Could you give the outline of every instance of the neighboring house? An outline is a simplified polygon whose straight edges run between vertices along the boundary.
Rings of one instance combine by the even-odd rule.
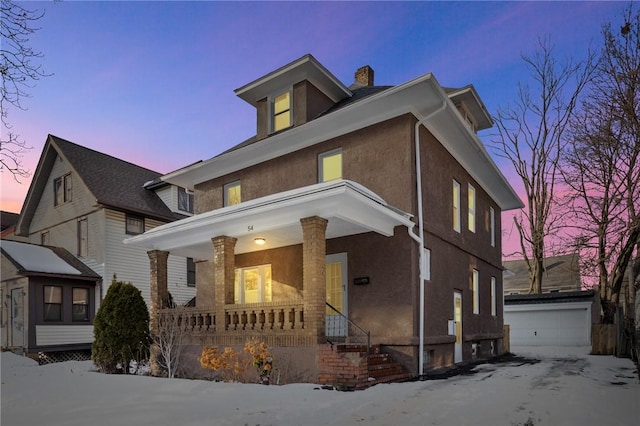
[[[510,344],[516,346],[520,345],[547,346],[590,346],[592,324],[599,322],[600,307],[598,295],[592,290],[582,290],[578,253],[544,258],[545,267],[542,284],[543,294],[529,294],[528,271],[524,260],[505,261],[504,295],[504,322],[510,326]]]
[[[146,266],[149,260],[146,250],[124,245],[123,239],[191,215],[193,195],[181,188],[157,181],[161,174],[65,140],[49,134],[16,225],[15,235],[26,237],[31,243],[64,248],[102,277],[102,284],[94,294],[97,307],[116,274],[118,280],[130,282],[140,289],[149,306],[149,271]],[[185,303],[195,295],[195,283],[193,262],[183,257],[173,256],[169,259],[168,289],[177,303]]]
[[[79,351],[90,349],[93,338],[93,321],[96,311],[95,296],[102,278],[65,249],[6,240],[1,240],[0,244],[2,268],[2,276],[0,284],[0,344],[2,348],[17,351],[33,357],[40,353]]]
[[[487,153],[476,132],[493,124],[474,88],[444,89],[431,73],[397,86],[374,86],[374,72],[368,65],[357,70],[355,83],[348,88],[312,56],[307,55],[234,91],[238,96],[256,109],[256,135],[220,155],[161,177],[163,181],[195,191],[195,216],[153,229],[124,241],[127,245],[151,249],[152,320],[166,297],[165,258],[171,254],[196,258],[197,280],[196,307],[189,312],[195,354],[203,344],[238,345],[255,336],[286,355],[289,372],[296,371],[295,380],[341,382],[327,360],[332,357],[345,361],[343,345],[330,345],[358,337],[345,318],[370,333],[372,343],[391,355],[414,375],[439,367],[501,353],[503,335],[500,212],[521,207],[522,202]]]
[[[0,211],[0,239],[18,239],[14,234],[15,229],[15,225],[19,218],[19,214],[5,211]]]

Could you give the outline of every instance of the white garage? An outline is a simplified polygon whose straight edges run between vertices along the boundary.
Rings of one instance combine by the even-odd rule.
[[[539,295],[513,295],[505,296],[504,315],[504,323],[510,325],[510,344],[514,346],[589,346],[591,342],[591,330],[593,302],[593,290],[584,292],[558,293],[550,293]]]

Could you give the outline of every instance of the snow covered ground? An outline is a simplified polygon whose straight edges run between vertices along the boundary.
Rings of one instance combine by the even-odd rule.
[[[560,348],[514,347],[513,353],[542,361],[535,363],[516,361],[494,364],[481,364],[474,369],[475,374],[461,375],[446,379],[379,385],[360,392],[342,392],[322,389],[312,384],[269,386],[136,376],[106,375],[95,372],[91,362],[70,362],[40,366],[28,359],[9,353],[1,354],[1,426],[76,425],[262,425],[528,425],[640,425],[640,385],[631,360],[588,355],[588,348]]]

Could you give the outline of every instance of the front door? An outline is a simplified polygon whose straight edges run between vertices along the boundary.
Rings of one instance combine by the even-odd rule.
[[[326,307],[325,332],[326,336],[333,336],[346,337],[348,329],[346,318],[348,314],[347,309],[347,253],[339,253],[326,256],[325,274],[326,284],[326,300],[335,310],[328,306]]]
[[[15,347],[24,347],[24,297],[22,288],[11,289],[11,339],[10,346]]]
[[[462,294],[459,292],[454,292],[454,317],[455,335],[454,362],[457,363],[462,362]]]

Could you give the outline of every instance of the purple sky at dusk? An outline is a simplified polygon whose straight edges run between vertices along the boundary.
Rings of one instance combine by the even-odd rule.
[[[45,9],[45,16],[39,22],[40,30],[32,38],[31,46],[45,55],[42,61],[45,71],[54,75],[40,80],[23,103],[29,110],[9,110],[9,122],[32,149],[23,158],[24,167],[34,172],[48,133],[165,174],[199,160],[207,159],[255,134],[255,109],[234,95],[233,90],[309,52],[348,86],[352,83],[355,69],[368,63],[375,71],[376,85],[396,85],[432,71],[439,83],[449,88],[473,84],[490,112],[515,100],[517,82],[528,77],[520,55],[534,52],[538,37],[550,35],[559,55],[582,56],[590,43],[596,48],[601,43],[600,26],[607,21],[617,24],[626,2],[208,2],[62,2],[20,2],[23,7]],[[16,184],[10,174],[1,173],[0,209],[19,213],[31,180]],[[512,168],[494,155],[505,176],[512,179]],[[490,130],[480,134],[485,143],[490,140]],[[519,190],[521,185],[514,179],[511,184]]]

